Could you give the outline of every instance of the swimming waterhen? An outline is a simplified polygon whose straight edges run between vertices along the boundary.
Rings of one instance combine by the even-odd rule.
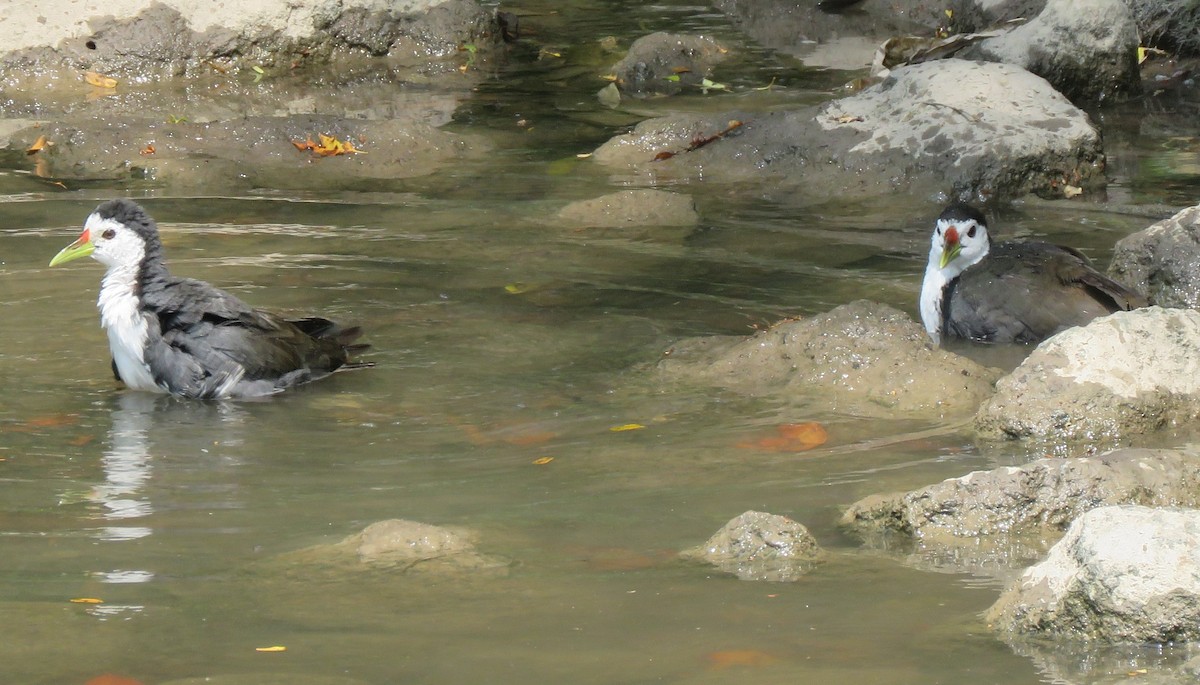
[[[202,281],[175,277],[167,271],[157,226],[138,204],[124,198],[101,203],[86,220],[81,237],[58,253],[49,264],[53,266],[90,255],[108,267],[101,284],[98,305],[110,345],[114,375],[130,388],[200,399],[265,396],[326,376],[338,369],[362,365],[349,363],[347,356],[368,346],[353,344],[361,329],[343,328],[324,318],[287,319],[253,308],[232,295]]]
[[[966,204],[952,204],[937,218],[920,298],[920,314],[926,330],[936,344],[944,338],[963,338],[979,342],[1008,343],[1037,343],[1064,329],[1085,324],[1099,316],[1148,305],[1145,297],[1102,275],[1079,251],[1042,242],[992,242],[982,213]]]

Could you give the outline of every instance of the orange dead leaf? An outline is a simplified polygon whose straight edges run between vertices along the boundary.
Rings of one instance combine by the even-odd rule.
[[[828,433],[822,425],[816,422],[808,422],[796,424],[783,424],[776,426],[775,434],[762,437],[753,440],[743,441],[737,444],[738,448],[753,449],[775,452],[798,452],[810,450],[820,446],[828,441]]]
[[[661,151],[654,156],[653,161],[661,161],[673,157],[678,153],[671,151]]]
[[[535,465],[545,465],[551,463],[555,458],[551,456],[545,456],[535,459],[532,463]]]
[[[86,82],[91,85],[100,88],[111,89],[115,88],[118,84],[117,80],[103,75],[96,72],[87,71],[84,76]]]
[[[26,155],[32,155],[40,151],[51,144],[47,139],[45,135],[41,135],[36,140],[26,151]]]
[[[757,650],[726,650],[711,652],[705,656],[711,670],[721,670],[733,667],[760,667],[769,665],[778,661],[777,657],[765,652]]]
[[[155,154],[156,150],[155,146],[152,144],[148,144],[138,152],[143,156],[147,156]]]
[[[672,67],[671,72],[674,74],[690,73],[691,69],[689,67],[679,66],[675,66],[677,67]]]
[[[296,148],[301,151],[310,151],[319,157],[353,154],[365,154],[365,151],[357,149],[350,141],[342,141],[334,137],[323,134],[318,134],[318,142],[314,142],[310,136],[305,142],[291,141]]]
[[[143,685],[142,681],[110,673],[106,673],[88,680],[84,685]]]
[[[97,598],[84,597],[82,598],[73,598],[69,600],[71,603],[86,604],[102,604],[104,600]]]
[[[257,652],[283,652],[287,650],[286,646],[278,645],[273,646],[261,647],[256,647],[255,650]]]
[[[614,426],[609,428],[610,432],[623,432],[644,429],[644,425],[636,423],[623,424],[625,425]]]

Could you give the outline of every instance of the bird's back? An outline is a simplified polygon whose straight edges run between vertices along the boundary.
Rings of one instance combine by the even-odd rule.
[[[1099,273],[1083,255],[1071,249],[1040,242],[1014,242],[995,244],[985,260],[967,269],[948,286],[949,291],[944,300],[946,336],[990,342],[1036,343],[1069,327],[1085,325],[1096,317],[1147,305],[1146,298]]]

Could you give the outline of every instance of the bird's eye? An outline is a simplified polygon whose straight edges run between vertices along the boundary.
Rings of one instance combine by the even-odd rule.
[[[115,229],[107,229],[101,233],[103,239],[112,239],[115,235]]]
[[[976,224],[972,224],[967,233],[969,238],[974,238],[976,233],[977,226]]]

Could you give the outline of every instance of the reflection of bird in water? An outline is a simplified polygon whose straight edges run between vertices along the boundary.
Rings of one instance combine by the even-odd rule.
[[[141,207],[129,200],[119,199],[100,204],[87,219],[80,238],[54,256],[51,266],[90,255],[107,266],[99,297],[102,323],[108,334],[115,375],[130,388],[200,399],[264,396],[327,376],[338,369],[369,365],[350,363],[348,356],[367,347],[353,342],[360,334],[358,327],[344,328],[324,318],[287,319],[253,308],[232,295],[201,281],[174,277],[167,270],[157,226]]]
[[[156,513],[148,491],[157,465],[161,470],[165,441],[154,437],[183,439],[184,444],[170,444],[167,453],[186,453],[194,461],[194,454],[212,445],[212,436],[221,435],[221,445],[227,447],[241,445],[241,428],[246,422],[246,412],[241,406],[231,403],[191,403],[164,396],[141,393],[123,393],[113,397],[117,405],[112,409],[107,449],[101,459],[105,482],[93,487],[89,499],[102,507],[101,518],[110,523],[99,530],[99,538],[107,540],[123,540],[144,537],[153,533],[148,525],[134,525],[134,521]],[[188,426],[196,430],[181,431],[180,427]]]
[[[1036,343],[1066,328],[1084,325],[1096,317],[1147,305],[1146,298],[1098,272],[1084,256],[1075,250],[1042,242],[1006,242],[993,244],[983,214],[966,204],[954,204],[945,209],[936,222],[920,299],[920,314],[926,330],[936,344],[944,338],[962,338],[978,342],[1007,343]]]

